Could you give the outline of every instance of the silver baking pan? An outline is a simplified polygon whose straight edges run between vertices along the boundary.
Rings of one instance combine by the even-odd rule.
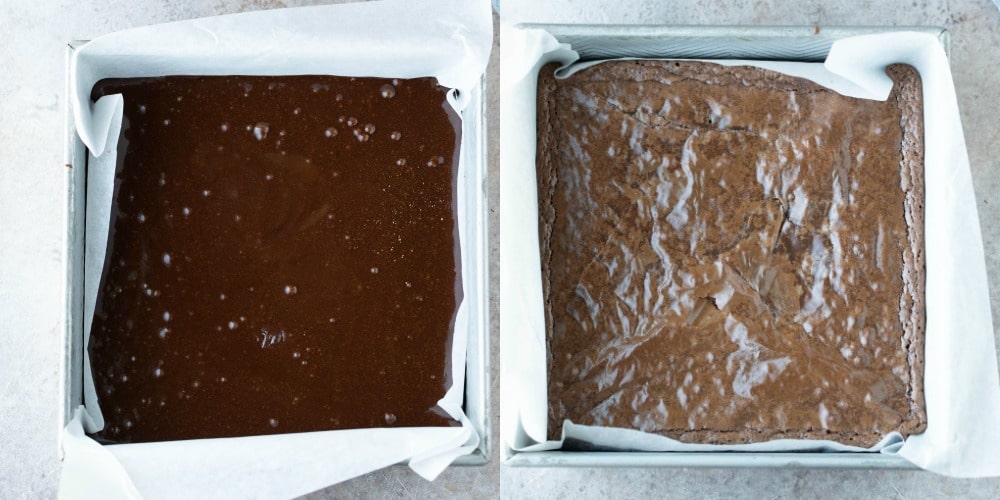
[[[796,26],[780,27],[621,25],[518,24],[516,28],[541,29],[549,32],[560,42],[570,44],[583,61],[625,57],[648,58],[776,60],[786,61],[819,62],[825,60],[834,41],[852,36],[899,31],[913,31],[935,35],[950,58],[950,37],[945,29],[937,27],[904,26],[890,27],[852,27]],[[697,468],[764,468],[771,467],[853,469],[918,469],[915,465],[896,455],[873,453],[816,453],[799,452],[777,453],[731,452],[598,452],[562,451],[518,452],[504,442],[502,452],[504,465],[523,467],[674,467]]]
[[[482,465],[488,462],[492,443],[489,375],[490,371],[489,333],[489,320],[487,216],[487,196],[485,180],[487,160],[487,135],[485,98],[486,82],[485,76],[463,117],[474,120],[477,134],[463,134],[462,150],[473,152],[476,167],[468,173],[474,177],[471,185],[480,186],[482,192],[469,225],[475,229],[468,236],[474,241],[476,268],[474,274],[469,280],[471,291],[467,291],[465,297],[469,302],[473,333],[468,340],[467,348],[464,411],[481,438],[479,446],[472,454],[455,459],[455,465]],[[60,397],[59,428],[64,427],[71,419],[73,410],[82,404],[83,369],[84,235],[86,203],[86,174],[88,154],[76,131],[71,100],[67,98],[65,112],[65,147],[64,160],[67,179],[65,284],[66,288],[66,322],[62,346],[63,360],[60,381]],[[75,50],[87,41],[74,41],[69,43],[66,51],[66,97],[72,91],[69,87],[70,61]]]

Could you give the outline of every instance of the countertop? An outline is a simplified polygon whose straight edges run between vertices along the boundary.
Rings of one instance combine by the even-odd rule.
[[[60,468],[57,451],[60,350],[64,321],[65,175],[63,163],[64,43],[147,24],[253,10],[329,2],[301,0],[194,0],[134,2],[124,0],[60,1],[3,0],[0,4],[0,400],[0,497],[51,497],[56,495]],[[1000,94],[1000,74],[994,67],[1000,56],[1000,12],[990,0],[873,1],[764,0],[752,2],[728,2],[724,0],[502,0],[504,21],[601,23],[787,25],[937,25],[949,29],[952,39],[952,67],[972,166],[993,306],[994,330],[1000,322],[1000,140],[995,119]],[[310,498],[427,497],[491,498],[554,497],[778,497],[945,497],[1000,498],[1000,478],[972,480],[946,478],[925,472],[782,469],[537,469],[501,467],[497,445],[490,463],[483,467],[450,467],[434,482],[426,482],[404,467],[390,467],[312,494]],[[496,215],[498,176],[496,94],[490,96],[490,182],[491,281],[497,284]],[[491,335],[492,356],[498,357],[496,291],[494,287]],[[497,75],[495,54],[488,75],[494,90]],[[494,395],[498,395],[498,373],[490,376]]]

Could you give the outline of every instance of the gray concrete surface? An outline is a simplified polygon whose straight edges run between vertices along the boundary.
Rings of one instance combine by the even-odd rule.
[[[91,0],[0,0],[0,379],[0,497],[55,497],[59,474],[56,441],[60,341],[63,327],[63,270],[65,181],[62,163],[63,53],[65,41],[92,38],[112,31],[154,23],[251,10],[326,2],[303,0]],[[752,2],[730,2],[723,0],[502,0],[503,15],[512,21],[700,24],[941,25],[952,31],[953,69],[970,154],[983,231],[996,328],[1000,310],[1000,142],[995,120],[1000,94],[1000,75],[993,66],[1000,58],[1000,14],[990,0],[874,1],[763,0]],[[951,497],[1000,498],[1000,479],[959,480],[918,472],[778,470],[594,469],[530,469],[501,467],[497,452],[487,467],[452,467],[430,484],[403,467],[385,469],[315,493],[308,498],[430,497],[487,498],[560,497],[842,497],[855,498]],[[497,188],[496,112],[491,117],[490,186],[491,206],[495,207]],[[495,306],[491,332],[492,353],[497,354],[495,320],[499,311]],[[499,263],[495,258],[491,268],[494,284]],[[496,372],[491,379],[495,396],[498,381]],[[489,75],[495,83],[495,64]]]

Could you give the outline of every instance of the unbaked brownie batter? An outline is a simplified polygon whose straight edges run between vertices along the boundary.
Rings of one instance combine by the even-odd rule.
[[[105,426],[95,437],[106,442],[125,443],[357,428],[458,425],[436,405],[451,384],[450,357],[453,320],[461,294],[454,199],[461,122],[446,100],[446,91],[432,79],[403,80],[317,76],[254,77],[175,77],[103,80],[95,86],[92,97],[123,93],[125,106],[107,255],[88,349]]]

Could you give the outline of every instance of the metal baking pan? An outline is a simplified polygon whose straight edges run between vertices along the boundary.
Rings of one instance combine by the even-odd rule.
[[[834,41],[853,36],[900,31],[912,31],[930,34],[937,37],[950,59],[950,37],[945,29],[938,27],[914,26],[881,27],[771,26],[752,27],[730,26],[704,26],[545,24],[523,23],[515,28],[548,30],[559,42],[570,44],[583,61],[625,57],[648,58],[772,60],[810,62],[824,61]],[[748,452],[606,452],[556,451],[518,452],[504,442],[501,457],[505,465],[523,467],[679,467],[702,468],[760,468],[775,467],[849,469],[919,469],[899,456],[879,453],[829,453],[813,452],[764,453]]]
[[[457,465],[485,465],[489,459],[492,443],[489,375],[490,371],[489,326],[487,211],[485,175],[487,162],[486,91],[485,75],[463,118],[474,120],[478,134],[462,134],[462,149],[474,153],[475,168],[467,174],[473,177],[471,185],[481,186],[482,194],[467,225],[471,228],[468,237],[472,238],[477,266],[470,280],[472,292],[467,291],[465,297],[469,302],[473,333],[467,341],[464,411],[481,438],[479,446],[473,453],[458,458],[453,463]],[[86,202],[86,174],[88,154],[76,131],[71,100],[67,98],[65,113],[65,145],[64,160],[67,179],[65,284],[66,288],[66,322],[62,347],[63,359],[60,388],[59,428],[64,427],[72,417],[73,410],[82,404],[83,367],[84,237]],[[74,51],[87,41],[72,41],[66,49],[66,80],[65,95],[70,95],[69,81],[70,63]]]

